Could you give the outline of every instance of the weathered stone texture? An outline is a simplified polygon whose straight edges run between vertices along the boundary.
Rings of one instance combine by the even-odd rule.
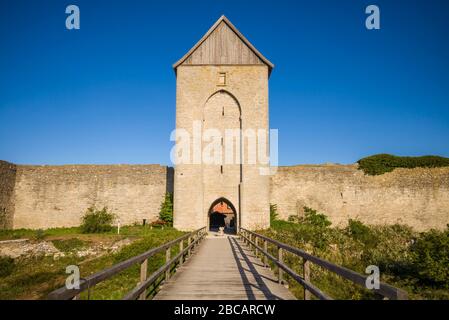
[[[94,205],[98,208],[106,206],[118,215],[121,225],[137,222],[142,223],[142,219],[149,221],[157,219],[161,203],[167,190],[167,176],[170,176],[170,171],[165,167],[157,165],[66,165],[62,166],[17,166],[17,171],[14,200],[15,204],[14,228],[42,228],[78,226],[87,208]]]
[[[287,219],[289,215],[303,214],[302,207],[307,206],[325,213],[335,225],[345,225],[349,218],[356,218],[368,224],[387,224],[400,223],[409,225],[418,230],[443,229],[449,222],[449,168],[421,169],[397,169],[390,173],[378,176],[367,176],[354,165],[307,165],[303,166],[280,167],[277,174],[270,179],[270,203],[277,204],[281,217]],[[0,228],[46,228],[79,225],[83,214],[90,205],[107,206],[118,214],[122,224],[154,220],[158,216],[160,205],[167,190],[172,192],[173,182],[172,169],[157,165],[117,165],[105,166],[85,165],[63,166],[20,166],[0,161],[0,208],[7,218]],[[189,191],[182,193],[192,196],[183,204],[178,206],[175,213],[181,215],[186,223],[206,224],[208,204],[220,196],[228,196],[233,203],[238,203],[237,193],[226,195],[210,187],[206,198],[194,196],[203,189],[203,177],[199,174],[199,182],[184,186]],[[260,193],[268,188],[260,188],[258,192],[256,183],[246,195],[249,200],[242,215],[248,225],[254,220],[254,228],[259,227],[258,222],[266,224],[261,215],[252,216],[260,207],[249,207],[260,201],[259,206],[265,205],[265,195]],[[200,217],[187,209],[194,205],[202,209]]]
[[[346,225],[349,218],[356,218],[368,224],[393,224],[397,223],[406,224],[418,230],[427,230],[431,228],[444,229],[449,222],[449,168],[435,168],[397,169],[392,172],[377,176],[366,176],[361,170],[357,170],[357,165],[306,165],[302,166],[280,167],[277,174],[271,178],[271,203],[278,205],[278,210],[281,217],[286,219],[291,215],[302,215],[304,206],[310,207],[326,214],[335,225]]]
[[[265,65],[207,66],[181,66],[177,68],[177,90],[176,129],[186,129],[192,137],[191,143],[193,147],[193,125],[195,121],[202,124],[202,130],[215,128],[221,131],[225,129],[238,129],[241,117],[241,127],[244,133],[246,129],[256,130],[261,129],[268,130],[268,67]],[[242,167],[242,181],[240,181],[240,165],[224,165],[223,173],[220,172],[220,165],[192,164],[180,164],[176,166],[174,182],[174,226],[183,230],[191,230],[208,225],[208,215],[211,204],[219,198],[223,197],[230,201],[237,210],[237,219],[240,226],[252,229],[269,227],[269,177],[260,175],[258,165],[248,164],[247,160]],[[219,85],[218,79],[219,73],[226,73],[226,86]],[[247,143],[244,142],[243,153],[247,158]]]
[[[14,209],[14,202],[13,198],[14,190],[16,175],[16,166],[13,164],[4,161],[0,161],[0,229],[11,228],[13,223]]]

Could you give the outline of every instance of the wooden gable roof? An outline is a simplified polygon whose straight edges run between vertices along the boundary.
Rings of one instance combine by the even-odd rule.
[[[271,62],[262,55],[236,28],[223,14],[217,21],[192,49],[191,49],[178,61],[172,66],[175,70],[180,65],[251,65],[264,64],[268,66],[270,74],[274,66]]]

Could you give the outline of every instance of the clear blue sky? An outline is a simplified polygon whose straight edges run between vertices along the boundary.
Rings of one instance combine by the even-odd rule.
[[[449,1],[404,1],[400,0],[374,1],[355,0],[351,1],[243,1],[223,0],[167,1],[96,1],[92,0],[46,1],[2,0],[0,6],[0,159],[22,164],[113,163],[154,163],[169,164],[170,134],[175,125],[175,75],[170,66],[192,47],[221,14],[225,14],[256,47],[276,65],[270,80],[270,127],[279,129],[279,160],[282,165],[331,162],[352,163],[364,156],[379,153],[406,155],[432,154],[449,156]],[[381,31],[368,31],[365,27],[365,7],[370,4],[378,4],[381,11]],[[65,6],[77,3],[81,12],[81,31],[65,30]]]

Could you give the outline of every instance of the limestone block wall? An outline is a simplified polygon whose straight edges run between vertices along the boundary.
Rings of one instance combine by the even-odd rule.
[[[291,215],[302,215],[304,206],[310,207],[326,214],[335,225],[346,225],[349,218],[356,218],[365,223],[374,224],[391,224],[398,223],[410,225],[417,230],[427,230],[431,228],[444,229],[449,222],[449,168],[440,168],[426,169],[422,168],[410,169],[397,169],[392,172],[377,176],[367,176],[357,169],[357,165],[306,165],[302,166],[280,167],[277,174],[270,179],[270,203],[278,205],[278,210],[281,217],[286,219]]]
[[[162,202],[166,191],[172,188],[172,183],[166,183],[172,179],[172,170],[159,165],[66,165],[62,166],[17,166],[14,197],[15,208],[13,228],[45,228],[78,226],[84,213],[88,207],[94,205],[98,207],[108,206],[120,219],[121,225],[130,224],[137,222],[142,223],[142,219],[149,221],[157,219],[161,202]]]
[[[143,218],[149,221],[157,219],[161,202],[166,191],[173,192],[173,169],[157,165],[99,165],[37,166],[22,166],[0,161],[0,228],[29,228],[33,229],[79,225],[83,214],[89,206],[94,205],[98,207],[107,206],[119,215],[122,224],[141,223]],[[390,173],[378,176],[367,176],[354,165],[302,165],[304,166],[279,167],[277,174],[271,177],[269,188],[260,188],[269,190],[269,202],[277,205],[281,218],[287,219],[291,215],[302,215],[304,206],[310,207],[326,214],[335,225],[345,225],[349,218],[356,218],[368,224],[389,224],[400,223],[409,225],[418,230],[427,230],[431,228],[444,229],[449,222],[449,168],[418,169],[397,169]],[[241,217],[257,224],[261,214],[251,217],[252,212],[257,212],[265,201],[265,197],[258,192],[246,192],[244,182],[240,191],[244,196],[243,202],[247,199],[252,204],[259,202],[259,208],[242,203],[248,215]],[[194,222],[182,211],[191,206],[203,205],[203,198],[190,197],[182,207],[175,208],[175,215],[180,212],[188,220]],[[190,194],[197,192],[201,183],[190,185]],[[208,195],[211,199],[220,196],[209,189]],[[234,203],[239,201],[230,195],[229,200]],[[268,220],[268,211],[264,216]]]
[[[16,175],[16,166],[13,164],[4,161],[0,161],[0,229],[10,228],[12,227],[14,212],[14,202],[13,198],[14,190]]]
[[[218,110],[221,116],[222,106],[230,112],[237,110],[237,106],[230,106],[225,97],[229,94],[241,110],[241,125],[243,130],[250,129],[268,129],[268,67],[264,65],[243,65],[236,66],[226,65],[214,66],[210,65],[202,66],[181,66],[177,68],[176,129],[183,129],[190,133],[192,150],[195,145],[193,123],[198,122],[204,126],[209,121],[212,126],[214,118],[210,113],[214,110]],[[242,182],[238,184],[221,177],[220,166],[213,166],[205,167],[202,163],[196,164],[178,164],[175,169],[174,190],[174,226],[182,230],[193,230],[208,224],[208,211],[213,201],[220,197],[225,197],[233,203],[237,210],[238,219],[240,226],[252,229],[269,227],[269,177],[259,175],[259,165],[247,164],[242,166]],[[226,86],[219,84],[219,73],[226,73]],[[234,129],[233,120],[237,120],[233,112],[234,118],[224,123]],[[227,93],[221,98],[216,95],[220,92]],[[240,179],[238,172],[233,177]],[[228,167],[225,171],[234,170]],[[243,149],[244,157],[247,151]],[[226,110],[225,115],[230,114]],[[193,155],[190,155],[193,163]]]

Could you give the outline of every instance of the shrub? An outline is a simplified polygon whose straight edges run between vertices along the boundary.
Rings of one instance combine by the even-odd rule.
[[[356,162],[359,164],[359,169],[364,171],[365,174],[372,175],[380,175],[392,171],[396,168],[413,168],[422,167],[429,168],[449,166],[449,158],[447,158],[436,156],[408,157],[402,157],[386,154],[378,154],[361,159]]]
[[[421,234],[411,248],[413,262],[417,272],[418,277],[423,281],[432,283],[442,285],[446,288],[449,288],[449,227],[444,231],[439,231],[433,230]]]
[[[373,247],[377,244],[378,240],[376,236],[372,231],[371,228],[365,225],[360,221],[359,220],[349,219],[347,228],[346,229],[347,233],[354,239],[359,241],[368,246]]]
[[[37,231],[36,229],[34,236],[36,240],[43,240],[46,236],[46,234],[44,230],[40,229],[38,229]]]
[[[159,214],[159,219],[170,225],[172,225],[173,221],[173,194],[169,193],[166,193],[164,200],[161,205],[160,213]]]
[[[108,232],[112,230],[112,224],[115,218],[115,214],[108,211],[107,206],[100,210],[98,210],[94,207],[90,207],[85,214],[82,219],[82,223],[80,227],[82,233],[97,233]]]
[[[13,259],[9,257],[1,257],[0,255],[0,277],[4,277],[8,276],[14,271],[15,267],[15,263]]]
[[[331,224],[326,215],[317,212],[317,211],[307,207],[304,207],[304,217],[297,217],[293,216],[289,217],[289,221],[295,223],[297,227],[294,233],[295,235],[295,239],[305,244],[310,243],[317,249],[322,250],[329,245],[330,236],[330,231],[329,227]]]
[[[305,213],[304,217],[299,219],[300,222],[308,224],[314,227],[321,228],[326,228],[330,226],[331,224],[326,215],[318,213],[317,211],[307,207],[304,207],[304,213]]]
[[[270,204],[270,223],[275,221],[278,220],[277,204]]]

